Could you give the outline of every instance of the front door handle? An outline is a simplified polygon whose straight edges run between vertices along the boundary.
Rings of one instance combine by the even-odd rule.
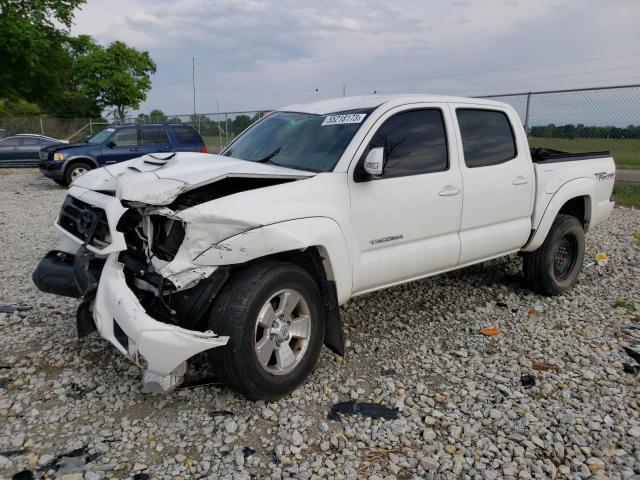
[[[446,185],[443,190],[439,192],[440,197],[441,196],[452,196],[457,195],[460,193],[460,189],[451,185]]]
[[[137,152],[141,150],[138,148],[130,148],[130,151],[135,152]]]
[[[528,183],[528,179],[525,177],[521,175],[518,175],[512,182],[513,185],[523,185]]]

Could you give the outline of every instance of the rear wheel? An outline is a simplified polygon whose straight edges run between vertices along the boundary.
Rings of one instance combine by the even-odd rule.
[[[65,181],[66,185],[70,185],[75,179],[86,173],[94,168],[90,164],[83,162],[74,163],[67,167],[65,174]]]
[[[565,292],[575,284],[582,267],[584,252],[584,230],[582,224],[575,216],[560,214],[555,219],[544,243],[534,252],[525,253],[523,257],[523,268],[525,277],[531,289],[546,295],[556,295]]]
[[[66,182],[64,180],[60,179],[54,179],[54,182],[61,186],[67,186]]]
[[[252,266],[241,272],[226,286],[214,303],[208,326],[218,334],[230,337],[227,346],[212,349],[208,353],[213,369],[222,382],[251,399],[276,399],[290,392],[303,383],[314,367],[323,342],[325,323],[323,303],[317,283],[304,269],[292,264],[276,262],[269,262]]]

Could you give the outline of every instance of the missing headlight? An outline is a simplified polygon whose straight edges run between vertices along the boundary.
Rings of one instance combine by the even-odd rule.
[[[173,260],[177,252],[185,237],[185,228],[183,223],[178,220],[173,219],[159,215],[152,215],[151,220],[153,227],[152,253],[159,259],[169,262]]]

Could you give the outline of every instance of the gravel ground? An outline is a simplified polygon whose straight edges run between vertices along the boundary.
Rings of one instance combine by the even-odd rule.
[[[289,397],[274,403],[250,402],[227,390],[214,386],[187,388],[165,396],[142,393],[139,370],[98,337],[75,339],[74,301],[39,293],[31,283],[30,274],[43,254],[55,246],[56,235],[52,224],[66,192],[30,170],[0,170],[0,306],[10,304],[18,309],[12,314],[0,314],[0,478],[28,468],[37,476],[73,479],[134,478],[403,478],[640,478],[640,389],[637,376],[623,372],[623,363],[633,363],[620,346],[640,329],[640,248],[632,236],[640,231],[640,211],[617,207],[608,222],[587,235],[587,264],[597,251],[610,254],[607,266],[586,266],[575,289],[561,297],[545,298],[533,294],[521,284],[519,258],[511,257],[354,299],[342,309],[349,347],[345,359],[336,359],[326,349],[309,381]],[[352,399],[377,402],[400,409],[400,418],[389,420],[344,415],[341,421],[326,419],[332,403]],[[492,325],[501,330],[498,337],[481,336],[478,329]],[[533,375],[535,386],[522,386],[521,375]]]

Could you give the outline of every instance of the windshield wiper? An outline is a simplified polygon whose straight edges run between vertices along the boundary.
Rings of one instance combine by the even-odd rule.
[[[260,163],[271,163],[271,164],[279,166],[279,164],[275,162],[274,163],[271,159],[280,153],[282,147],[278,147],[278,148],[266,156],[260,159],[256,160],[255,161],[255,162]]]

